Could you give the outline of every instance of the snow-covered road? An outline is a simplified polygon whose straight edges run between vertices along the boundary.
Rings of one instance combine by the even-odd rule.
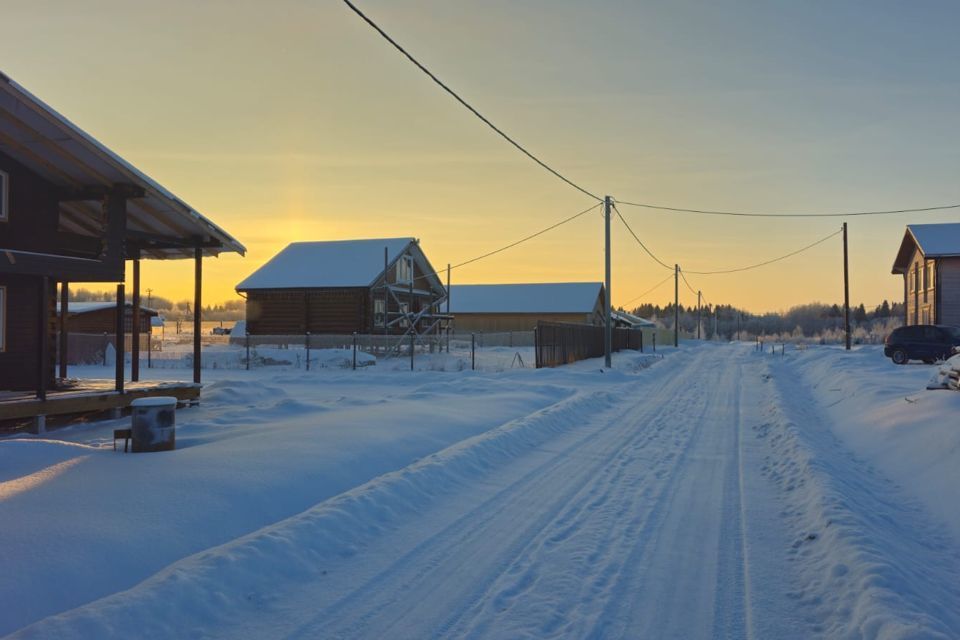
[[[745,345],[708,345],[671,354],[666,361],[613,384],[571,385],[569,396],[316,504],[301,514],[176,562],[137,586],[32,625],[13,637],[59,637],[384,638],[760,638],[957,637],[960,633],[960,558],[956,542],[942,523],[837,439],[815,396],[784,361],[755,353]]]

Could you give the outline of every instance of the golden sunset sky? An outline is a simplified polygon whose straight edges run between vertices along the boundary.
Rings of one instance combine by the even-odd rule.
[[[478,109],[557,169],[592,191],[621,199],[684,207],[732,210],[825,212],[933,206],[960,202],[960,65],[956,4],[852,1],[842,3],[501,1],[368,1],[359,6]],[[73,2],[2,0],[1,70],[245,243],[249,254],[205,260],[205,303],[233,299],[233,286],[291,241],[416,236],[437,269],[495,249],[589,206],[590,200],[531,163],[447,96],[337,0],[256,2]],[[630,224],[661,259],[693,271],[732,268],[788,253],[839,228],[841,219],[778,220],[704,217],[621,207]],[[842,257],[839,237],[804,254],[767,268],[735,275],[688,276],[711,300],[763,312],[811,301],[842,302]],[[529,243],[454,272],[454,283],[603,280],[603,226],[600,214],[591,214]],[[873,305],[902,297],[902,281],[889,273],[905,224],[960,220],[957,210],[931,214],[850,219],[852,301]],[[613,302],[624,303],[667,276],[615,221]],[[150,262],[143,265],[144,287],[176,300],[192,296],[192,264]],[[663,304],[673,297],[667,284],[646,300]],[[682,287],[681,303],[696,302]]]

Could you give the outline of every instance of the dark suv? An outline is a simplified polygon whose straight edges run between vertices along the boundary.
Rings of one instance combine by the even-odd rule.
[[[910,360],[920,360],[929,364],[941,359],[949,358],[956,353],[955,349],[960,346],[960,328],[946,325],[909,325],[895,329],[885,340],[884,355],[891,358],[895,364],[905,364]]]

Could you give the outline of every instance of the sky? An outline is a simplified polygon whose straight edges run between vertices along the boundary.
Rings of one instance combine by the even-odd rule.
[[[837,212],[960,204],[960,75],[959,4],[933,1],[662,2],[358,0],[358,5],[433,71],[500,127],[576,183],[621,200],[691,208],[771,212]],[[0,43],[0,69],[239,239],[249,252],[205,260],[205,303],[235,299],[234,285],[292,241],[414,236],[437,269],[489,252],[587,208],[592,201],[532,163],[439,89],[338,0],[253,2],[168,0],[162,4],[113,1],[0,0],[6,28]],[[700,216],[621,207],[621,212],[646,245],[663,261],[691,271],[737,268],[791,252],[839,229],[842,219],[771,220]],[[707,300],[766,312],[812,301],[842,302],[842,248],[839,236],[794,258],[746,273],[687,277]],[[453,283],[603,280],[603,219],[593,212],[515,249],[453,271]],[[851,300],[872,305],[902,298],[902,279],[889,273],[906,224],[960,221],[958,211],[849,219]],[[631,300],[671,274],[645,255],[620,222],[613,220],[613,304],[672,301],[670,282],[640,300]],[[143,286],[172,299],[192,298],[192,264],[154,261],[142,264]],[[681,284],[681,304],[696,300]]]

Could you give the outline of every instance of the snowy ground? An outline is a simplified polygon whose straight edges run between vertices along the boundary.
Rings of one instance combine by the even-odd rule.
[[[177,452],[133,455],[112,452],[109,434],[118,423],[83,425],[37,437],[0,438],[0,633],[26,638],[198,637],[253,638],[609,637],[960,638],[960,509],[953,493],[960,484],[960,392],[924,391],[932,367],[891,365],[876,348],[788,350],[785,357],[756,354],[749,345],[704,345],[666,351],[662,360],[627,352],[615,355],[615,370],[603,372],[595,360],[553,370],[509,369],[493,372],[391,369],[208,371],[202,406],[178,412]]]

